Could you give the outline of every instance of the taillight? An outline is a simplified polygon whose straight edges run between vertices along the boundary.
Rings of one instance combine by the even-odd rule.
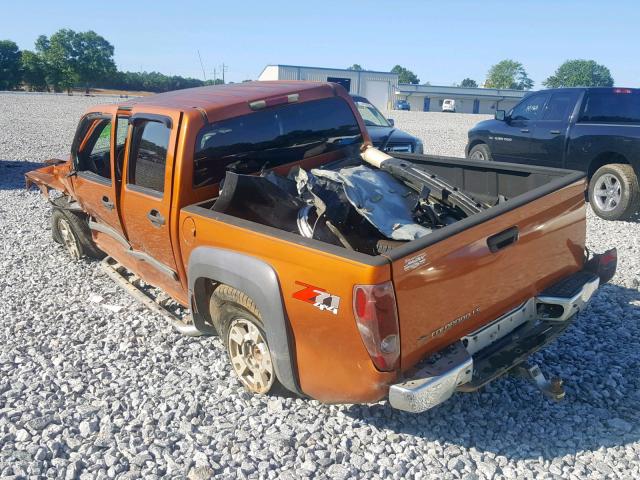
[[[364,344],[376,368],[382,371],[390,371],[396,368],[400,354],[400,347],[399,328],[395,295],[392,283],[388,281],[377,285],[358,285],[354,286],[353,303],[353,309],[357,325]]]

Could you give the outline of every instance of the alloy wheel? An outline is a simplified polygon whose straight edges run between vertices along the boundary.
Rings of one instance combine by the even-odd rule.
[[[66,218],[60,218],[58,222],[58,229],[64,245],[66,249],[70,256],[74,259],[80,259],[81,254],[77,239],[73,232],[70,224]]]
[[[243,318],[233,319],[229,328],[228,339],[228,349],[234,370],[245,387],[252,392],[260,394],[267,393],[272,387],[275,377],[271,355],[265,339],[258,327],[252,322]]]
[[[594,200],[599,210],[609,212],[613,210],[620,204],[622,191],[622,187],[620,182],[614,174],[605,173],[597,179],[597,182],[593,191],[594,195]]]

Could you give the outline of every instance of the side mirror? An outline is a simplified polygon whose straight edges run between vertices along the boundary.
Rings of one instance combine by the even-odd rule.
[[[387,119],[389,123],[392,127],[396,125],[395,124],[394,119],[390,118]]]
[[[496,110],[495,113],[495,119],[501,121],[505,121],[506,119],[506,114],[505,110]]]

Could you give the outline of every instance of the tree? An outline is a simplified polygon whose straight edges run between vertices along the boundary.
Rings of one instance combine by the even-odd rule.
[[[72,65],[71,42],[73,31],[64,29],[57,32],[49,38],[43,35],[39,35],[35,45],[37,54],[41,56],[45,66],[45,76],[47,84],[52,87],[54,91],[59,92],[65,89],[70,91],[77,80],[77,76]]]
[[[419,78],[411,71],[399,65],[395,65],[391,70],[391,73],[395,73],[399,75],[399,83],[412,84],[419,84],[420,82]]]
[[[364,69],[358,64],[354,64],[346,69],[356,71],[361,71]]]
[[[71,45],[72,65],[79,81],[84,84],[88,93],[90,86],[102,78],[110,75],[117,70],[113,59],[114,51],[114,47],[105,39],[94,31],[80,32],[76,33],[72,31]]]
[[[117,71],[113,58],[114,48],[108,41],[93,31],[78,32],[68,29],[60,29],[49,38],[41,35],[36,42],[36,50],[42,57],[46,65],[47,77],[47,83],[51,84],[57,92],[65,87],[68,91],[75,83],[82,83],[88,91],[91,86],[103,79],[112,75]]]
[[[546,79],[543,83],[547,88],[574,87],[613,87],[614,81],[609,70],[606,66],[599,64],[592,60],[578,60],[567,60],[556,70],[554,74]]]
[[[474,80],[470,78],[466,78],[461,82],[460,87],[467,88],[477,88],[478,86],[477,82]]]
[[[41,56],[31,51],[26,50],[22,52],[21,61],[22,77],[23,81],[30,91],[43,91],[47,90],[46,71],[46,66]]]
[[[21,65],[21,53],[16,43],[9,40],[2,40],[0,43],[0,90],[10,90],[14,89],[19,85],[21,77],[21,73],[20,69]]]
[[[521,63],[510,59],[506,59],[492,66],[489,71],[484,87],[493,88],[511,89],[522,90],[528,90],[532,88],[533,84],[533,80],[528,77],[526,71]]]

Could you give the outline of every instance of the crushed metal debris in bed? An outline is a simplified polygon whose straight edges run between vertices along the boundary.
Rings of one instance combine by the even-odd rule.
[[[218,198],[210,208],[216,211],[371,255],[381,254],[407,242],[423,237],[438,229],[454,223],[489,207],[429,172],[403,162],[385,162],[378,168],[360,163],[307,171],[299,167],[292,169],[287,177],[268,172],[258,176],[227,172]]]

